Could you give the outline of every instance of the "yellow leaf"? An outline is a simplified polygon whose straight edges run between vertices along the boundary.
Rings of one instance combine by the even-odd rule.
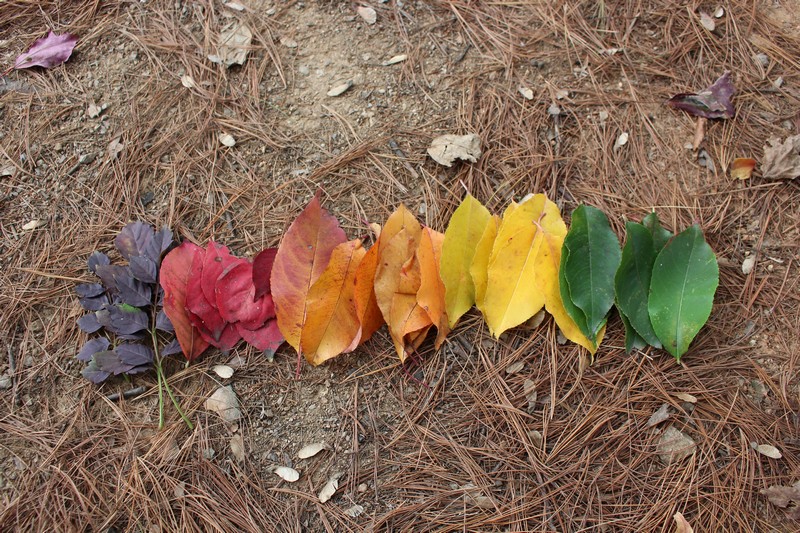
[[[477,307],[482,311],[485,297],[487,282],[489,260],[495,240],[500,222],[500,218],[494,214],[488,222],[476,245],[472,263],[469,270],[475,290],[475,302]]]
[[[470,271],[478,244],[492,218],[488,210],[472,196],[468,194],[453,214],[444,235],[444,241],[442,246],[440,276],[445,289],[445,305],[450,327],[454,327],[458,320],[475,302],[475,286]]]
[[[440,347],[449,331],[448,315],[445,309],[445,287],[440,276],[440,264],[442,264],[442,252],[445,235],[426,227],[422,231],[419,247],[417,251],[417,256],[420,267],[421,281],[417,296],[418,303],[427,313],[433,325],[437,327],[437,336],[435,344],[436,348]]]
[[[340,244],[333,249],[328,265],[309,290],[306,301],[307,312],[305,321],[302,327],[300,339],[301,352],[312,365],[317,365],[341,353],[354,349],[353,341],[360,329],[359,319],[356,313],[354,298],[354,279],[356,270],[366,253],[359,239]]]
[[[557,206],[552,202],[545,199],[540,219],[535,224],[542,237],[542,242],[535,260],[535,279],[543,295],[547,312],[551,314],[562,333],[566,338],[588,349],[593,356],[597,348],[581,331],[565,310],[561,298],[559,287],[559,270],[562,246],[567,230]],[[598,346],[603,336],[598,335]]]
[[[543,239],[542,233],[537,226],[543,217],[546,199],[543,194],[538,194],[512,209],[507,209],[499,228],[489,260],[486,291],[481,309],[491,333],[497,337],[506,330],[522,323],[539,311],[545,304],[544,294],[535,280],[535,264]]]

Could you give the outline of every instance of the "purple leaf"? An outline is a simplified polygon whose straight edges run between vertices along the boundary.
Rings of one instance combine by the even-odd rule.
[[[155,233],[152,238],[144,247],[141,254],[153,261],[156,265],[160,265],[161,258],[164,253],[173,243],[173,232],[168,228],[163,228]]]
[[[27,52],[22,54],[16,58],[14,68],[19,69],[28,68],[34,66],[41,66],[45,68],[50,68],[61,64],[68,60],[72,53],[77,41],[77,36],[67,33],[57,35],[51,30],[47,36],[36,40]]]
[[[97,331],[103,327],[99,321],[96,313],[89,313],[77,320],[78,327],[83,331],[87,333],[93,333]]]
[[[144,256],[132,256],[130,259],[130,269],[134,278],[145,283],[157,283],[157,267],[156,263],[148,257]]]
[[[182,352],[182,349],[177,339],[173,339],[173,340],[161,349],[161,356],[165,356],[178,354]]]
[[[80,284],[75,287],[75,291],[80,298],[89,298],[99,296],[105,292],[105,288],[101,284],[97,283],[83,283],[85,284]]]
[[[153,368],[151,364],[145,364],[147,365],[143,365],[132,368],[127,371],[128,374],[136,374],[145,372]]]
[[[102,264],[98,264],[95,269],[95,274],[99,277],[106,288],[112,291],[116,289],[116,284],[114,280],[115,272],[126,268],[118,265]]]
[[[735,94],[735,89],[730,78],[730,72],[728,70],[708,88],[698,93],[684,93],[678,94],[669,99],[666,104],[674,108],[683,110],[693,115],[709,119],[731,119],[735,114],[735,110],[730,98]]]
[[[90,381],[95,384],[98,384],[102,382],[110,376],[110,372],[107,372],[100,370],[96,363],[92,361],[85,367],[81,373],[84,378]]]
[[[96,353],[102,351],[107,350],[110,344],[108,339],[104,337],[99,337],[90,340],[86,343],[77,355],[77,359],[88,363]]]
[[[139,344],[126,344],[119,344],[114,350],[114,352],[124,364],[133,367],[149,364],[153,362],[154,356],[153,352],[149,347]]]
[[[129,260],[134,256],[144,255],[143,251],[148,244],[153,239],[154,233],[153,227],[148,224],[136,221],[126,225],[115,238],[115,245],[123,257]]]
[[[163,309],[160,309],[156,316],[156,328],[161,331],[169,333],[174,333],[174,328],[170,320]]]
[[[102,351],[95,354],[92,362],[102,371],[112,373],[115,375],[128,371],[133,366],[124,363],[114,351]]]
[[[113,276],[116,288],[123,303],[136,307],[144,307],[150,305],[152,294],[152,288],[145,284],[134,278],[130,268],[123,267],[115,270]]]
[[[100,265],[110,265],[110,258],[105,254],[98,251],[94,251],[90,256],[87,261],[89,270],[93,273],[96,273],[96,268]]]
[[[106,294],[102,294],[96,297],[82,298],[79,299],[79,302],[82,308],[88,311],[96,311],[100,310],[110,302]]]
[[[111,332],[120,335],[132,335],[140,331],[147,329],[148,323],[148,318],[146,313],[139,310],[126,310],[117,305],[112,305],[95,313],[98,322],[104,327]]]

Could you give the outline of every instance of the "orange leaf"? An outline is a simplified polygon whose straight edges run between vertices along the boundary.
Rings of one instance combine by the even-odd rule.
[[[449,331],[448,317],[445,308],[445,287],[440,276],[440,270],[442,247],[445,235],[426,227],[422,231],[419,247],[417,251],[417,257],[419,262],[421,275],[420,287],[417,294],[417,300],[419,304],[427,313],[433,325],[437,327],[437,336],[435,344],[436,348],[440,347]]]
[[[354,277],[354,298],[357,317],[360,325],[354,341],[360,345],[367,341],[380,327],[385,322],[377,303],[374,288],[374,281],[379,259],[379,239],[366,254],[359,264]]]
[[[735,158],[732,164],[730,174],[732,178],[743,180],[750,178],[757,162],[751,158]]]
[[[300,341],[302,326],[306,318],[308,293],[313,284],[317,281],[327,266],[334,248],[347,240],[344,231],[340,228],[337,219],[320,206],[319,192],[290,226],[283,238],[274,260],[270,283],[279,329],[289,344],[301,353]]]
[[[366,253],[359,239],[340,244],[333,250],[326,269],[310,289],[307,296],[307,310],[300,341],[301,350],[308,362],[315,366],[341,353],[353,350],[358,343],[356,336],[359,332],[360,326],[354,300],[354,281],[356,270]]]
[[[190,242],[186,241],[166,255],[162,262],[160,270],[160,282],[164,292],[164,310],[173,325],[177,339],[187,360],[191,362],[202,354],[210,344],[201,337],[199,332],[191,323],[186,307],[186,289],[193,261],[196,256],[204,253],[203,249]]]

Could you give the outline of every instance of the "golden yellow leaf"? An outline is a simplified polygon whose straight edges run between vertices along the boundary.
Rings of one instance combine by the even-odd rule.
[[[546,199],[543,194],[538,194],[512,209],[507,209],[499,228],[489,260],[486,291],[481,309],[491,333],[497,337],[506,330],[522,323],[539,311],[544,305],[545,301],[543,292],[535,280],[535,262],[544,237],[538,227],[546,217],[544,212]]]
[[[427,313],[433,325],[437,327],[437,337],[435,343],[436,349],[440,347],[450,330],[447,313],[445,309],[445,287],[440,276],[440,264],[442,264],[442,251],[445,235],[426,227],[422,231],[420,242],[417,252],[417,257],[419,262],[421,278],[420,287],[417,294],[417,300],[419,304]]]
[[[364,344],[385,321],[377,304],[374,288],[374,280],[377,269],[377,265],[379,258],[379,243],[376,241],[359,264],[354,277],[354,297],[356,313],[360,326],[354,341],[357,345]]]
[[[442,246],[440,275],[445,289],[445,305],[450,327],[454,327],[458,320],[475,302],[475,286],[470,271],[478,244],[492,218],[488,210],[472,196],[468,194],[453,214],[444,235],[444,241]]]
[[[475,302],[477,307],[482,310],[487,284],[488,266],[491,253],[500,223],[500,219],[497,215],[493,215],[488,222],[482,234],[477,242],[472,262],[469,270],[475,289]]]
[[[356,270],[366,253],[359,239],[340,244],[333,249],[327,266],[315,283],[309,289],[306,302],[307,309],[305,322],[302,326],[300,341],[301,352],[312,365],[317,365],[341,353],[355,349],[353,342],[360,328],[354,300],[354,279]]]

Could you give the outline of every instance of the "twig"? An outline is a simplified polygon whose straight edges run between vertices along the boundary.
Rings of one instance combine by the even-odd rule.
[[[131,389],[130,389],[121,393],[117,392],[106,395],[106,399],[112,401],[116,401],[121,398],[128,399],[136,397],[142,394],[146,391],[146,386],[141,386]]]

